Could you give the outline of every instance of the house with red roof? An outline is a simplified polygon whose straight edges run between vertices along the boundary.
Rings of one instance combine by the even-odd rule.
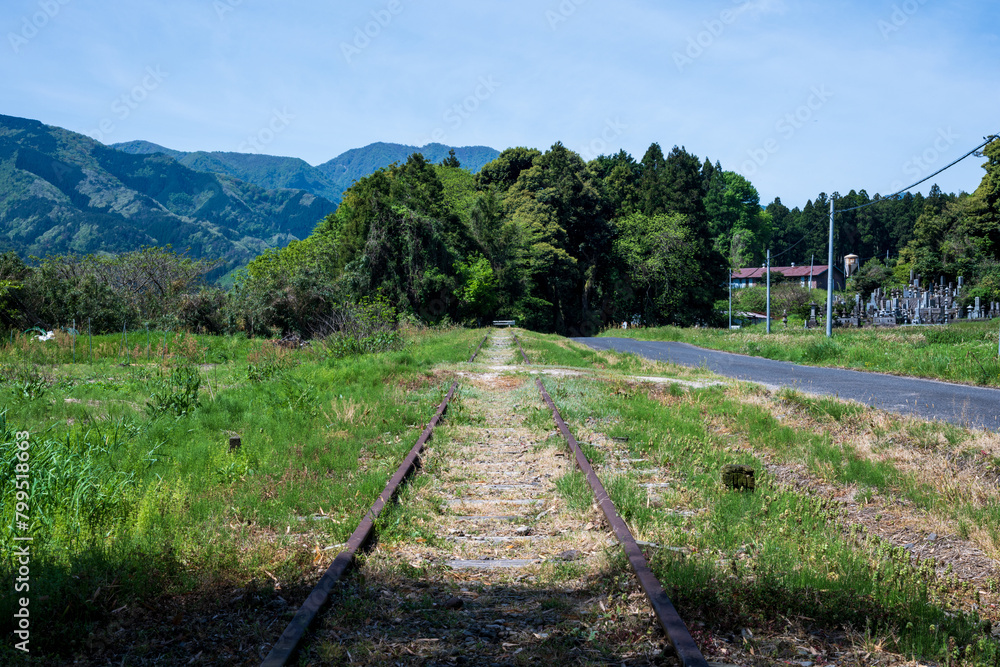
[[[828,265],[801,266],[787,266],[789,267],[771,266],[771,272],[783,275],[787,282],[797,283],[804,287],[826,289],[828,282]],[[766,285],[767,277],[767,271],[765,267],[740,268],[731,274],[732,288],[739,288]],[[843,290],[845,284],[843,271],[835,267],[833,274],[834,285],[836,290]]]

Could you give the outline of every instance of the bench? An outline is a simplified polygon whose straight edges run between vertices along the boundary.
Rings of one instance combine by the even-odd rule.
[[[497,327],[515,327],[516,325],[515,320],[495,320],[492,322],[492,326]]]

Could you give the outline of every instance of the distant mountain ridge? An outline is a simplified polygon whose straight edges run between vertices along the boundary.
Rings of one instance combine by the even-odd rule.
[[[148,245],[169,245],[196,258],[223,258],[220,274],[245,263],[263,251],[309,235],[319,221],[337,208],[334,202],[302,189],[266,189],[224,173],[212,173],[187,167],[165,150],[126,152],[110,148],[86,136],[37,121],[0,115],[0,251],[14,250],[23,256],[67,253],[122,252]]]
[[[239,179],[266,189],[301,189],[336,203],[340,201],[342,191],[319,170],[300,159],[267,155],[227,152],[187,152],[174,150],[146,141],[134,141],[110,145],[112,149],[135,155],[149,155],[162,154],[170,156],[184,166],[197,171],[220,174]]]
[[[404,162],[413,153],[422,153],[426,160],[433,163],[442,162],[453,149],[462,167],[474,173],[499,156],[500,152],[493,148],[482,146],[454,147],[434,143],[421,147],[379,142],[357,149],[352,149],[329,161],[314,167],[299,158],[255,154],[222,152],[187,152],[174,150],[146,141],[133,141],[110,145],[113,149],[132,154],[149,155],[160,153],[170,156],[182,164],[194,170],[227,175],[267,189],[291,188],[304,190],[334,202],[339,202],[344,191],[357,180],[395,162]]]

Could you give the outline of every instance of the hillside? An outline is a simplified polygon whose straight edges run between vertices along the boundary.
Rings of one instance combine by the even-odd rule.
[[[147,141],[134,141],[112,145],[111,148],[131,154],[143,155],[164,154],[174,158],[183,165],[193,170],[224,175],[251,183],[265,189],[299,189],[334,202],[339,202],[343,189],[338,187],[321,171],[298,158],[285,157],[247,153],[197,151],[193,152],[176,151]]]
[[[419,147],[379,142],[357,149],[352,149],[329,161],[317,166],[317,169],[333,182],[341,191],[345,190],[355,181],[395,162],[404,163],[412,153],[421,153],[428,163],[439,163],[448,156],[449,150],[453,149],[462,167],[476,174],[486,164],[497,158],[501,154],[496,150],[485,146],[452,147],[434,143]]]
[[[453,147],[440,144],[431,144],[421,147],[379,142],[360,148],[350,150],[331,160],[315,167],[298,158],[227,152],[186,152],[169,149],[147,141],[134,141],[114,144],[112,148],[131,154],[149,155],[160,153],[171,156],[191,169],[230,176],[267,189],[293,188],[301,189],[334,202],[339,202],[342,194],[353,182],[395,162],[403,163],[413,153],[422,153],[428,162],[437,163],[448,157],[449,151],[453,149],[462,166],[474,173],[499,155],[499,151],[488,147]]]
[[[224,175],[195,171],[165,154],[129,154],[103,145],[89,137],[31,120],[0,115],[0,250],[14,250],[23,256],[77,252],[81,253],[129,251],[145,245],[171,245],[195,257],[224,258],[223,271],[242,265],[265,249],[284,246],[293,239],[307,237],[318,222],[336,208],[333,202],[301,190],[268,190]]]

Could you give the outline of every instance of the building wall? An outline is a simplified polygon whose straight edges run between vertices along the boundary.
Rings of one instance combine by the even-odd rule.
[[[734,289],[766,285],[766,276],[758,278],[731,278]],[[827,271],[812,275],[811,289],[826,289],[827,285]],[[845,287],[842,275],[838,272],[834,272],[835,290],[841,290]],[[790,279],[796,282],[802,287],[806,288],[810,287],[810,281],[809,276],[801,276],[803,277]]]

